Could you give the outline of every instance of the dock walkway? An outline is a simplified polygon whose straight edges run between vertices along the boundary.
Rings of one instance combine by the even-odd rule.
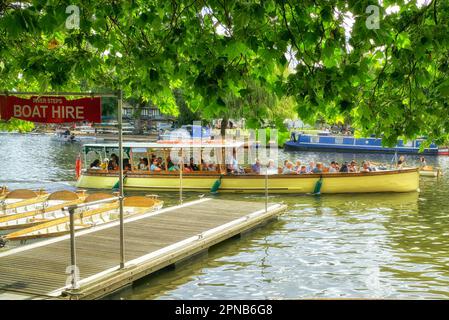
[[[94,299],[107,295],[145,276],[196,254],[220,242],[265,223],[274,218],[286,209],[286,205],[269,203],[267,212],[264,203],[203,198],[198,200],[139,216],[125,219],[125,253],[126,263],[123,269],[119,268],[120,251],[119,240],[119,223],[116,222],[77,232],[76,237],[76,245],[77,267],[79,271],[78,289],[74,290],[70,288],[70,236],[68,235],[31,244],[0,253],[0,299]]]

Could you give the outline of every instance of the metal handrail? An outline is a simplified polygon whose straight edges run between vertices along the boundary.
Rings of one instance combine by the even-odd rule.
[[[81,208],[88,206],[110,202],[120,200],[120,197],[118,196],[105,199],[104,199],[91,202],[78,204],[63,208],[65,209],[63,210],[67,210],[70,212],[71,209],[75,210]]]
[[[75,225],[74,220],[75,210],[81,208],[94,205],[111,202],[119,200],[121,202],[123,201],[123,197],[118,196],[86,203],[83,203],[62,208],[64,210],[68,210],[69,214],[70,224],[70,244],[71,264],[71,268],[70,270],[72,278],[71,279],[72,290],[78,289],[76,270],[77,270],[76,248],[75,237]]]

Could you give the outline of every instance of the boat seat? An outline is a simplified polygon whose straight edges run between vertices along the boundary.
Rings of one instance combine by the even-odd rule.
[[[102,200],[111,198],[113,197],[109,194],[105,193],[95,193],[88,195],[88,197],[83,201],[86,203]]]
[[[79,195],[77,193],[65,190],[61,191],[58,191],[51,194],[50,195],[47,200],[61,200],[66,201],[77,200],[79,199]]]
[[[124,198],[124,206],[133,207],[146,207],[150,208],[152,207],[160,201],[153,198],[151,198],[143,196],[133,196],[129,197]]]
[[[6,197],[6,199],[30,199],[38,197],[38,193],[37,193],[34,191],[27,189],[18,189],[10,192]]]

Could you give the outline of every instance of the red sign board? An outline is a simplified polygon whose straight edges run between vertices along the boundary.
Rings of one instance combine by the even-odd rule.
[[[0,119],[5,120],[12,118],[16,118],[33,122],[52,123],[60,123],[89,121],[98,123],[101,122],[101,98],[97,97],[92,97],[73,100],[68,100],[64,97],[45,96],[33,97],[25,99],[14,96],[0,96]]]

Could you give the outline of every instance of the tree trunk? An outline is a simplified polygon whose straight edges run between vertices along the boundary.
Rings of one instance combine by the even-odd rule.
[[[227,117],[223,117],[222,121],[221,122],[221,127],[220,129],[221,135],[224,139],[226,131],[228,125],[228,121],[229,122]]]
[[[143,133],[142,124],[142,111],[146,104],[141,100],[142,101],[137,104],[136,108],[133,113],[134,123],[134,134],[138,134],[139,135]]]

